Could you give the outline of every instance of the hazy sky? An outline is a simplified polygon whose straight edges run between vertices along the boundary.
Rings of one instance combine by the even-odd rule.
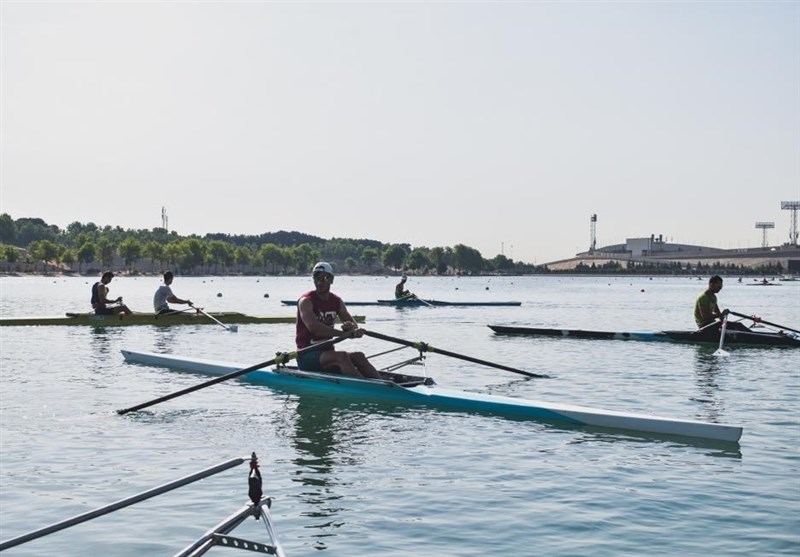
[[[291,229],[324,237],[366,238],[428,247],[467,244],[489,258],[502,252],[514,259],[540,263],[565,258],[590,247],[590,216],[597,213],[597,246],[655,234],[672,241],[729,248],[761,245],[755,221],[776,222],[768,234],[771,245],[788,241],[791,212],[780,209],[780,201],[800,200],[800,2],[256,2],[1,2],[1,210],[14,218],[39,217],[62,228],[74,221],[148,229],[161,225],[161,206],[166,206],[170,229],[182,234],[217,232],[249,234]]]

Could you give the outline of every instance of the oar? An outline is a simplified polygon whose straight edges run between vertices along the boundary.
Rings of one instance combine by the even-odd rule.
[[[414,342],[374,332],[374,331],[363,330],[364,335],[383,340],[396,343],[415,348],[423,352],[428,352],[437,353],[471,362],[488,366],[516,373],[530,377],[541,378],[545,378],[549,375],[537,374],[483,360],[460,354],[436,348],[436,349],[424,342]]]
[[[0,543],[0,551],[10,548],[98,517],[167,492],[242,464],[246,460],[242,458],[236,458],[201,471],[116,502],[40,529]]]
[[[410,296],[411,298],[421,302],[426,305],[433,308],[437,307],[435,305],[430,303],[425,300],[420,298],[415,294],[412,293]]]
[[[203,309],[195,306],[192,304],[188,304],[200,313],[212,320],[227,330],[231,332],[238,332],[238,325],[233,325],[229,326],[224,324],[220,321],[207,313],[203,311]]]
[[[729,312],[725,310],[723,317],[722,324],[720,332],[720,339],[718,348],[713,355],[718,356],[726,356],[730,354],[723,350],[723,346],[727,327]]]
[[[197,385],[180,390],[147,402],[142,403],[125,409],[117,410],[118,414],[122,415],[132,412],[199,390],[233,378],[238,377],[265,367],[277,364],[283,364],[293,359],[306,352],[315,350],[338,343],[352,336],[352,332],[345,335],[322,342],[317,343],[296,351],[287,353],[279,353],[274,359],[232,372]]]
[[[757,323],[762,323],[774,327],[787,330],[796,333],[800,333],[800,330],[793,329],[782,325],[777,324],[764,320],[759,317],[753,316],[749,316],[744,314],[738,313],[734,311],[728,310],[729,313],[743,318],[751,320]]]

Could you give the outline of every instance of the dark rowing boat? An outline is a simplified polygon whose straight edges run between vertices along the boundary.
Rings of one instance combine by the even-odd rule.
[[[690,331],[671,330],[652,332],[617,332],[569,329],[538,328],[496,325],[488,325],[495,333],[505,335],[561,337],[583,339],[595,339],[676,342],[698,344],[719,344],[720,338],[720,328]],[[727,329],[724,341],[724,345],[774,346],[793,347],[800,347],[800,335],[792,332],[749,329],[743,330]]]

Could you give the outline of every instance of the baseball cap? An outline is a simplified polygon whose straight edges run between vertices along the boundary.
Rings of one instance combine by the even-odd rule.
[[[331,275],[332,277],[334,274],[333,269],[330,263],[326,262],[319,262],[313,267],[312,275],[318,273],[323,272]]]

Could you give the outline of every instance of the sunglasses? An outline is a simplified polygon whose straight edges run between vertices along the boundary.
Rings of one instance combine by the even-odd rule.
[[[314,273],[313,276],[313,280],[317,282],[332,282],[333,280],[333,276],[327,273],[321,272],[319,273]]]

